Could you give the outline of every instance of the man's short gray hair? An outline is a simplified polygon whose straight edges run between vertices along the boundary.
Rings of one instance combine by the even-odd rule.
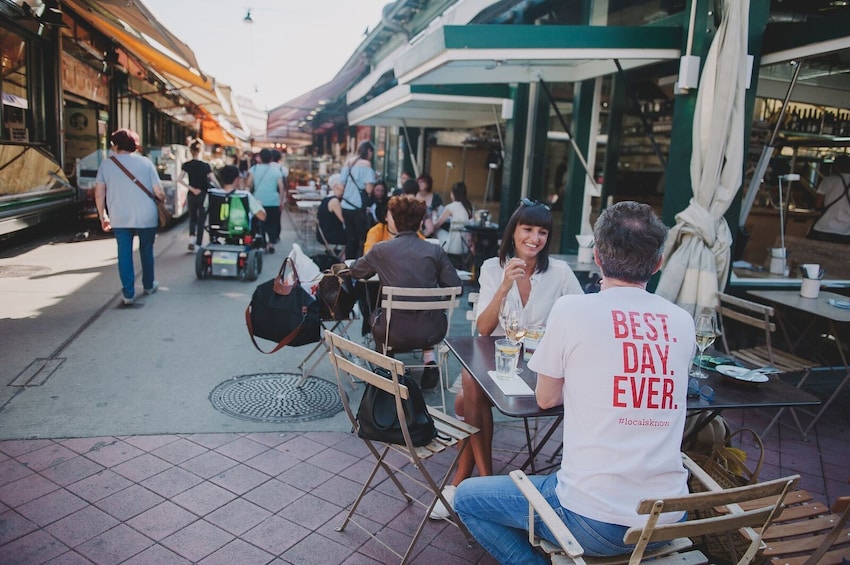
[[[333,174],[328,180],[328,187],[332,189],[334,186],[343,184],[341,175],[339,174]]]
[[[603,276],[633,283],[644,283],[649,281],[662,255],[668,229],[656,215],[650,205],[631,201],[622,201],[602,211],[594,226],[594,241]]]

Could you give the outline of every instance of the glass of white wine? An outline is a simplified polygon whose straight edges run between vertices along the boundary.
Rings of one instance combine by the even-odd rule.
[[[702,370],[701,365],[705,349],[714,343],[716,336],[716,326],[714,313],[710,311],[703,311],[696,320],[695,325],[695,329],[696,343],[699,350],[699,355],[697,358],[695,366],[690,372],[690,376],[701,379],[707,378],[709,376]]]
[[[505,297],[500,306],[499,318],[507,338],[516,343],[522,340],[526,333],[527,329],[524,318],[524,313],[517,300]]]

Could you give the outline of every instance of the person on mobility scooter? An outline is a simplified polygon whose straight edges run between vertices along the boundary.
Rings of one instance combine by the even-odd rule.
[[[264,245],[263,237],[252,230],[252,219],[263,221],[266,217],[266,211],[259,202],[250,192],[235,188],[239,177],[239,169],[231,164],[223,168],[220,174],[223,188],[209,188],[204,205],[207,212],[206,228],[210,236],[210,243],[197,249],[195,259],[195,271],[198,278],[203,279],[209,276],[234,276],[244,280],[252,281],[257,279],[262,269],[262,249]]]

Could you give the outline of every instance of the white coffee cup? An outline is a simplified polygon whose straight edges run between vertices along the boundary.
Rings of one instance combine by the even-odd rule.
[[[786,275],[786,257],[771,257],[770,260],[769,273],[784,276]]]
[[[816,279],[807,278],[803,277],[800,292],[801,297],[811,299],[815,299],[818,297],[821,283],[822,280]]]

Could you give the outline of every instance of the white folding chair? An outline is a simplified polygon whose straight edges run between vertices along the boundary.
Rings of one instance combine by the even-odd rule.
[[[408,388],[398,381],[405,370],[404,363],[346,339],[331,332],[325,332],[325,338],[335,372],[343,407],[356,433],[359,425],[354,409],[350,406],[348,396],[342,388],[342,373],[347,373],[351,378],[379,388],[395,397],[396,415],[401,426],[404,442],[400,444],[388,443],[362,438],[375,460],[375,464],[370,473],[362,473],[367,478],[338,530],[342,532],[350,521],[406,563],[413,557],[413,550],[438,499],[449,509],[449,521],[461,531],[470,547],[474,540],[455,512],[443,497],[442,490],[452,476],[459,456],[468,443],[467,439],[479,430],[430,406],[428,410],[435,423],[438,436],[427,445],[419,447],[413,445],[408,428],[403,403],[409,396]],[[381,537],[389,529],[381,527],[375,534],[374,515],[363,524],[355,513],[365,496],[375,493],[385,498],[388,492],[380,472],[382,470],[408,503],[414,503],[425,510],[408,546],[403,554],[390,547]],[[388,372],[392,378],[385,378],[369,369],[370,365]],[[425,492],[415,497],[401,481],[415,483],[414,492]],[[432,476],[434,466],[441,475]],[[433,457],[438,459],[433,466],[429,460]],[[459,449],[449,449],[457,445]]]
[[[413,288],[384,286],[381,290],[381,299],[380,303],[386,320],[386,335],[391,336],[393,314],[402,311],[444,311],[447,319],[447,325],[446,336],[433,346],[437,359],[437,366],[439,373],[439,385],[441,396],[441,410],[446,411],[445,391],[448,387],[447,380],[447,357],[449,351],[444,339],[449,335],[453,310],[460,305],[458,297],[462,294],[462,287],[427,288]],[[410,353],[410,351],[395,351],[388,344],[389,339],[384,339],[382,352],[386,355],[393,353]],[[407,366],[425,369],[427,366],[424,362],[420,364],[407,364]]]
[[[765,482],[724,490],[684,453],[683,460],[689,471],[709,488],[709,492],[699,492],[665,499],[647,498],[638,503],[637,513],[647,515],[646,526],[628,528],[623,542],[636,545],[631,554],[608,557],[585,557],[583,548],[568,528],[522,471],[517,470],[510,473],[511,478],[529,502],[529,541],[549,555],[553,564],[610,565],[618,563],[638,564],[645,561],[660,565],[676,565],[706,563],[710,561],[697,549],[691,549],[693,544],[690,538],[708,535],[725,535],[742,529],[751,541],[743,556],[732,559],[741,565],[752,562],[763,546],[762,535],[782,509],[784,498],[795,486],[801,477],[795,475]],[[656,523],[662,512],[672,512],[687,511],[687,521],[660,525]],[[539,518],[551,531],[557,543],[552,543],[537,537],[534,530],[535,518]],[[726,507],[726,513],[706,518],[696,517],[695,511]],[[737,503],[766,498],[758,508],[743,510]],[[669,542],[654,550],[646,550],[647,544],[656,541]]]

